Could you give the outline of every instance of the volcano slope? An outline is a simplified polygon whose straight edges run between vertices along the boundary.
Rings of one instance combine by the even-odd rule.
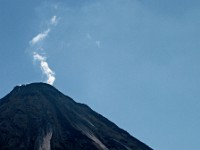
[[[152,150],[152,149],[140,141],[133,137],[127,132],[121,129],[116,125],[101,115],[97,113],[87,106],[88,105],[78,103],[69,97],[64,95],[53,86],[43,83],[32,83],[27,85],[17,86],[7,95],[0,100],[0,149],[3,150],[72,150]]]

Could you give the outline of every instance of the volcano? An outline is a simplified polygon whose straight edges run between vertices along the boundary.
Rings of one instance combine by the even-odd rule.
[[[73,99],[63,94],[53,86],[43,83],[33,83],[25,85],[16,86],[10,93],[0,100],[0,150],[152,150],[152,149],[132,136],[127,132],[120,128],[112,122],[96,112],[86,105],[75,102]]]

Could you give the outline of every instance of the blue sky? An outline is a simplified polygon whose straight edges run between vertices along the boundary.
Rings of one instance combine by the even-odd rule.
[[[194,0],[187,0],[183,1],[177,0],[156,0],[152,1],[142,0],[87,0],[83,1],[79,0],[56,0],[58,1],[22,0],[17,1],[9,0],[0,0],[0,67],[1,71],[0,78],[0,97],[4,96],[11,91],[14,86],[21,84],[35,82],[46,82],[47,76],[50,72],[46,72],[40,68],[41,62],[46,62],[53,73],[52,76],[55,76],[54,86],[64,93],[79,102],[88,104],[91,108],[100,113],[145,143],[155,149],[165,150],[174,149],[179,150],[198,149],[200,136],[200,91],[200,28],[200,1]],[[43,35],[43,38],[37,38],[37,42],[31,45],[31,41],[39,35]],[[54,16],[56,24],[51,22]],[[48,33],[44,38],[44,33],[49,29]]]

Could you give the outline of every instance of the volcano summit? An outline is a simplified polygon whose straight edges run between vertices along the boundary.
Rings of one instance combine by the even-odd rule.
[[[27,85],[17,86],[6,96],[0,100],[0,149],[3,150],[71,150],[152,150],[152,149],[129,134],[101,115],[95,112],[90,108],[87,105],[78,103],[69,97],[64,95],[52,86],[44,83],[33,83]]]

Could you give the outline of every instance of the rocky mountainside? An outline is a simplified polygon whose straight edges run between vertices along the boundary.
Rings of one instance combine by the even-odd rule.
[[[71,150],[152,150],[152,149],[129,134],[101,115],[95,112],[90,108],[87,105],[78,103],[69,97],[64,95],[52,86],[44,83],[33,83],[27,85],[17,86],[6,96],[0,100],[0,149],[3,150]]]

